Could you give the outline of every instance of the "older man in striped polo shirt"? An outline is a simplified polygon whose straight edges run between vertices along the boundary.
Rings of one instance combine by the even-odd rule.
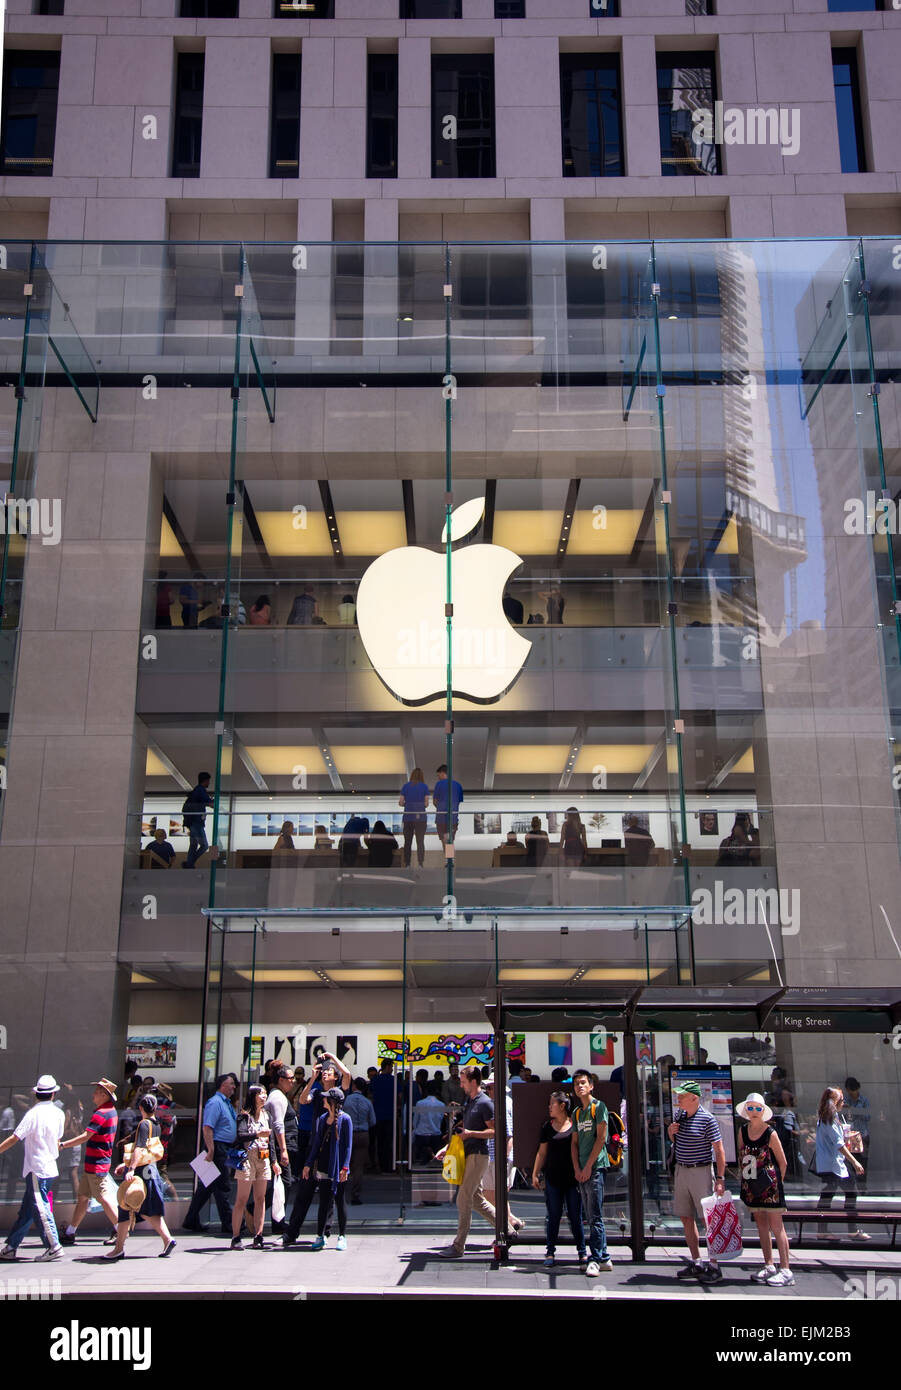
[[[719,1195],[725,1191],[725,1150],[717,1121],[701,1104],[700,1085],[690,1080],[677,1084],[675,1118],[668,1128],[669,1137],[674,1143],[675,1170],[673,1212],[681,1218],[692,1261],[677,1274],[679,1278],[696,1277],[703,1282],[717,1282],[723,1277],[716,1258],[709,1258],[706,1265],[701,1263],[696,1217],[703,1219],[702,1199],[711,1195],[711,1187]],[[712,1162],[716,1161],[716,1179],[713,1183]]]

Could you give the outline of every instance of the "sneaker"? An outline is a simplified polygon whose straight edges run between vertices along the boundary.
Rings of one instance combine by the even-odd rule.
[[[602,1257],[598,1262],[598,1267],[601,1272],[608,1272],[612,1270],[613,1266],[612,1260],[608,1257]]]
[[[243,1250],[244,1246],[240,1236],[232,1238],[230,1245],[230,1250]]]
[[[73,1246],[76,1242],[76,1235],[74,1234],[70,1235],[64,1232],[60,1232],[59,1235],[60,1244],[64,1246]]]
[[[555,1258],[551,1255],[547,1255],[543,1261],[543,1267],[547,1269],[553,1268],[555,1265]]]
[[[342,1235],[338,1237],[336,1245],[336,1250],[341,1251],[345,1251],[347,1247],[346,1237]]]
[[[444,1259],[463,1259],[463,1253],[459,1251],[453,1246],[438,1251],[439,1256]]]
[[[871,1239],[870,1235],[860,1230],[849,1232],[849,1239],[859,1242],[869,1242]]]
[[[598,1262],[594,1260],[589,1261],[585,1270],[586,1277],[597,1277],[600,1272],[600,1267]]]
[[[698,1278],[704,1283],[713,1283],[722,1281],[724,1276],[718,1265],[707,1265],[698,1272]]]
[[[62,1246],[58,1245],[45,1250],[40,1256],[36,1257],[35,1262],[50,1262],[62,1259],[63,1255]]]
[[[794,1276],[789,1269],[780,1269],[765,1280],[766,1284],[770,1286],[787,1286],[795,1284]]]
[[[692,1277],[698,1277],[702,1271],[703,1267],[699,1262],[690,1261],[677,1272],[676,1277],[679,1279],[686,1279]]]
[[[770,1264],[763,1267],[750,1275],[751,1280],[762,1283],[767,1282],[776,1272],[776,1265]]]
[[[261,1250],[266,1249],[263,1236],[259,1235],[254,1237],[252,1244],[252,1249],[257,1250]]]
[[[323,1236],[317,1236],[313,1242],[311,1249],[313,1252],[320,1251],[325,1248],[325,1240]]]
[[[14,1261],[17,1257],[17,1253],[15,1249],[7,1245],[5,1245],[0,1252],[0,1261],[9,1262]]]

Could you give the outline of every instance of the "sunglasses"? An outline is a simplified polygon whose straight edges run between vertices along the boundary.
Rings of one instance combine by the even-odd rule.
[[[762,1112],[764,1106],[753,1104],[747,1104],[746,1109],[748,1112],[753,1111]]]

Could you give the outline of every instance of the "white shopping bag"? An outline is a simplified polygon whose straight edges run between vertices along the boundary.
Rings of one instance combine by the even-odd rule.
[[[740,1217],[731,1194],[727,1192],[721,1197],[712,1195],[703,1199],[701,1203],[705,1221],[708,1255],[719,1260],[737,1259],[742,1253],[742,1238]]]
[[[280,1222],[284,1220],[285,1212],[285,1197],[284,1186],[281,1177],[274,1177],[273,1182],[272,1200],[271,1209],[273,1222]]]

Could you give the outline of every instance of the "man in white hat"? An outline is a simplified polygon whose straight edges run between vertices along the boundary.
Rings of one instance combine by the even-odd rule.
[[[25,1191],[18,1214],[0,1255],[0,1261],[14,1261],[18,1250],[33,1222],[40,1228],[42,1242],[47,1248],[38,1260],[44,1261],[61,1259],[63,1253],[49,1200],[49,1185],[58,1175],[57,1158],[65,1124],[65,1113],[53,1103],[59,1088],[52,1075],[43,1074],[33,1088],[37,1102],[25,1115],[13,1134],[0,1145],[0,1154],[20,1141],[24,1144],[24,1163]]]

